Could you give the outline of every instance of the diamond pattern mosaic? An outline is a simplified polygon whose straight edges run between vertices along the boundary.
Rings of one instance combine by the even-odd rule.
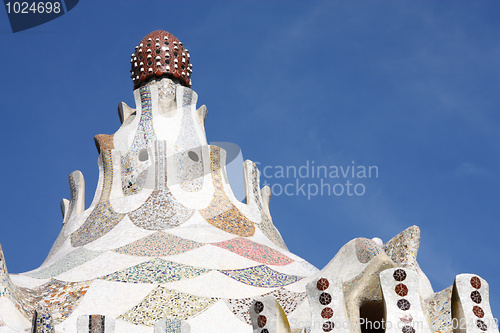
[[[164,319],[177,319],[181,320],[189,318],[200,313],[217,302],[218,298],[205,298],[177,292],[164,287],[158,286],[139,304],[117,318],[125,320],[137,325],[143,325],[152,326],[157,320]]]
[[[272,265],[287,265],[295,261],[280,252],[264,245],[259,244],[247,239],[241,237],[218,243],[213,243],[213,245],[220,247],[252,260],[265,264]]]
[[[193,241],[185,239],[169,234],[162,232],[156,232],[156,233],[114,250],[115,252],[127,255],[137,256],[158,257],[180,254],[193,249],[203,246],[203,244]]]
[[[194,267],[167,261],[157,258],[140,264],[121,271],[110,274],[100,278],[100,279],[118,282],[137,283],[166,283],[180,280],[193,278],[209,272],[210,270],[207,269]]]
[[[220,270],[220,272],[242,283],[254,286],[268,288],[279,287],[288,285],[296,282],[302,279],[303,277],[296,276],[280,273],[264,265],[260,265],[262,266],[257,266],[248,268],[233,270]]]

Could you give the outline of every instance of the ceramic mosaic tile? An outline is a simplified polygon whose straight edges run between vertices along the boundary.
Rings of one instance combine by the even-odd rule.
[[[34,326],[32,332],[35,333],[54,333],[54,327],[52,318],[50,314],[49,313],[41,312],[40,313],[36,312],[34,314]]]
[[[186,191],[195,192],[202,190],[203,180],[203,162],[201,148],[201,143],[196,133],[193,121],[192,112],[195,112],[195,108],[192,105],[192,97],[194,92],[190,89],[184,86],[182,100],[182,108],[183,114],[180,133],[175,145],[176,151],[178,152],[175,156],[176,170],[181,183],[181,188]]]
[[[104,333],[105,331],[105,316],[101,315],[90,315],[89,318],[89,333]]]
[[[420,230],[417,226],[413,226],[408,228],[399,234],[394,237],[383,246],[384,250],[391,259],[396,263],[402,266],[411,268],[416,270],[416,259],[420,243]]]
[[[453,286],[451,286],[443,290],[434,294],[423,302],[423,304],[427,309],[427,310],[431,325],[432,332],[449,333],[453,333],[453,327],[451,309],[451,301]]]
[[[231,240],[211,244],[220,247],[252,260],[265,264],[270,265],[287,265],[295,261],[280,252],[264,245],[259,244],[247,239],[239,237]]]
[[[114,149],[114,144],[113,140],[115,135],[99,134],[94,137],[94,139],[95,143],[98,150],[99,154],[103,151]]]
[[[252,188],[253,194],[261,216],[261,222],[257,225],[261,231],[265,234],[267,238],[280,247],[287,250],[288,249],[279,232],[273,223],[269,215],[265,211],[259,198],[261,197],[259,185],[259,172],[257,167],[255,163],[252,163],[252,169],[251,173],[252,177]]]
[[[176,87],[175,83],[169,78],[164,77],[157,79],[153,79],[146,84],[148,86],[153,86],[153,85],[157,86],[158,90],[159,101],[160,100],[171,100],[175,99],[176,93]]]
[[[186,319],[198,314],[217,302],[218,298],[208,298],[198,297],[191,295],[170,290],[164,287],[158,286],[140,303],[127,312],[119,316],[118,318],[132,323],[138,325],[143,325],[152,326],[157,320],[166,319],[176,319],[181,320]]]
[[[27,273],[24,275],[34,278],[42,279],[51,278],[63,273],[80,265],[92,260],[100,255],[103,251],[92,251],[81,247],[71,252],[67,255],[53,264],[39,271]]]
[[[173,318],[175,319],[165,319],[165,325],[166,323],[165,332],[168,333],[181,333],[181,322],[179,319]]]
[[[254,286],[268,288],[279,287],[294,283],[302,279],[303,277],[296,276],[280,273],[264,265],[260,265],[262,266],[257,266],[243,269],[231,270],[220,270],[220,272],[242,283]]]
[[[124,214],[116,213],[111,206],[109,199],[112,185],[113,175],[113,164],[110,150],[100,153],[103,161],[103,187],[101,197],[99,202],[80,228],[71,234],[71,245],[74,247],[83,246],[103,236],[116,226],[123,218]]]
[[[66,282],[55,280],[51,280],[51,281],[34,289],[18,288],[23,297],[20,298],[20,306],[29,313],[33,312],[35,308],[45,308],[49,310],[54,324],[58,324],[67,318],[77,306],[87,291],[91,284],[87,282]]]
[[[250,314],[249,310],[252,304],[255,302],[256,298],[259,298],[267,296],[273,296],[277,301],[283,309],[287,315],[294,311],[304,300],[307,296],[305,292],[303,293],[297,293],[289,291],[282,288],[262,295],[255,296],[255,298],[229,299],[225,299],[224,302],[237,318],[246,323],[251,324]]]
[[[159,230],[171,228],[178,226],[185,222],[195,211],[185,207],[176,201],[166,184],[166,141],[157,141],[155,145],[156,177],[155,185],[156,189],[142,206],[136,210],[128,214],[131,220],[136,226],[149,230]]]
[[[373,241],[365,238],[357,238],[356,241],[355,245],[356,249],[356,255],[359,262],[363,263],[367,263],[372,259],[379,254],[381,250],[380,249]]]
[[[185,222],[194,212],[194,211],[183,206],[175,200],[172,194],[169,190],[155,190],[141,207],[134,211],[128,213],[130,220],[137,226],[149,230],[161,230],[176,227]]]
[[[203,244],[193,241],[185,239],[169,234],[162,232],[156,232],[156,233],[114,250],[115,252],[127,255],[137,256],[158,257],[180,254],[193,249],[203,246]]]
[[[167,261],[157,258],[140,264],[121,271],[110,274],[100,278],[100,279],[118,282],[137,283],[166,283],[180,280],[193,278],[209,272],[210,270],[207,269],[194,267]]]
[[[133,142],[128,152],[121,158],[122,180],[122,189],[124,194],[127,195],[138,193],[143,187],[147,177],[148,170],[151,165],[151,159],[147,158],[147,146],[151,143],[157,140],[156,136],[154,132],[152,117],[152,106],[150,86],[144,86],[140,88],[141,108],[141,116]],[[145,154],[145,158],[141,157]]]
[[[222,185],[222,181],[220,161],[220,147],[211,146],[211,170],[213,183],[215,191],[212,201],[208,207],[199,211],[202,216],[212,225],[222,230],[240,236],[249,237],[255,234],[255,227],[254,223],[245,217],[231,202],[225,193]]]

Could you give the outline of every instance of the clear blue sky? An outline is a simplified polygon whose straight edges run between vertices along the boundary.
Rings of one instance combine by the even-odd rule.
[[[500,278],[498,238],[500,211],[500,179],[497,171],[500,164],[500,1],[192,1],[188,3],[169,1],[81,1],[72,11],[44,25],[13,35],[4,10],[0,10],[2,128],[1,132],[0,238],[11,273],[35,269],[45,258],[63,223],[58,205],[62,197],[69,197],[67,174],[79,168],[86,178],[87,207],[93,197],[98,175],[93,135],[114,133],[120,125],[116,109],[121,100],[133,106],[129,59],[137,43],[148,33],[160,28],[175,34],[189,48],[194,66],[193,88],[199,95],[199,103],[208,105],[207,131],[209,140],[239,143],[245,157],[260,162],[262,166],[302,166],[308,161],[324,166],[377,165],[379,178],[356,180],[366,187],[364,196],[316,196],[308,200],[302,196],[273,196],[271,207],[273,219],[291,250],[321,269],[343,244],[356,237],[380,237],[385,241],[411,225],[419,225],[423,235],[418,260],[437,292],[452,284],[456,273],[477,273],[490,283],[493,314],[500,312]],[[267,179],[284,185],[296,179]],[[346,180],[328,180],[332,184]]]

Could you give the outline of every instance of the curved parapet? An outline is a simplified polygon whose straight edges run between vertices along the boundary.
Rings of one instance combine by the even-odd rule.
[[[497,323],[492,314],[489,301],[489,284],[482,278],[473,274],[461,274],[456,276],[453,288],[452,299],[452,310],[454,333],[499,333]]]
[[[421,236],[420,228],[414,225],[406,229],[392,238],[392,239],[383,245],[383,249],[388,255],[398,266],[405,267],[416,270],[419,277],[419,293],[424,298],[430,297],[434,292],[429,280],[419,266],[417,260],[417,256],[420,244]]]
[[[310,333],[320,333],[333,331],[341,333],[349,333],[349,328],[347,318],[348,318],[346,310],[342,284],[342,281],[332,276],[315,279],[309,283],[306,287],[309,303],[311,315],[311,320]]]
[[[385,320],[386,324],[385,333],[412,333],[416,332],[427,333],[432,333],[426,317],[424,314],[419,293],[419,277],[417,271],[399,267],[388,269],[380,273],[380,278],[384,299],[385,310],[386,316]]]

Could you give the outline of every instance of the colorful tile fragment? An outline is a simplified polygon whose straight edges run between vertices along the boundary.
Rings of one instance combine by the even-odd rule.
[[[220,270],[220,272],[234,279],[239,282],[250,285],[258,287],[271,288],[276,287],[280,287],[288,285],[296,282],[302,279],[303,277],[296,276],[280,273],[264,265],[260,265],[262,266],[257,266],[243,269],[231,270]]]
[[[19,291],[22,297],[19,298],[20,306],[28,313],[32,313],[37,308],[43,308],[49,310],[54,324],[58,324],[70,316],[73,311],[78,305],[90,286],[90,282],[66,282],[55,280],[54,279],[43,285],[33,289],[19,288]]]
[[[201,144],[194,126],[193,117],[192,113],[195,112],[195,107],[192,103],[194,91],[186,87],[183,87],[182,106],[183,113],[180,133],[175,144],[176,153],[175,158],[176,168],[178,176],[181,182],[181,188],[186,191],[193,192],[201,191],[203,184],[203,162],[201,152]]]
[[[121,158],[122,182],[122,190],[125,195],[131,195],[139,192],[143,187],[147,177],[148,170],[151,165],[151,159],[148,158],[146,149],[149,144],[157,140],[153,127],[152,114],[152,106],[150,86],[144,86],[140,88],[141,108],[141,117],[134,138],[133,142],[128,152]]]
[[[211,203],[207,208],[200,210],[200,214],[212,225],[222,230],[240,236],[249,237],[255,234],[255,227],[254,223],[245,217],[231,202],[225,193],[222,185],[222,181],[220,161],[220,147],[211,146],[211,170],[213,183],[215,190],[214,196]]]
[[[54,333],[54,326],[52,318],[50,314],[48,313],[39,313],[37,310],[34,314],[34,322],[33,333]]]
[[[166,184],[166,141],[156,141],[155,149],[156,173],[156,188],[144,204],[136,210],[128,214],[131,220],[136,226],[149,230],[161,230],[175,227],[180,225],[189,219],[194,212],[194,210],[185,207],[176,201]]]
[[[283,309],[287,315],[294,311],[304,300],[307,296],[305,292],[303,293],[297,293],[289,291],[282,288],[265,294],[256,296],[259,298],[267,296],[273,296],[277,301]],[[225,299],[224,302],[237,318],[246,323],[251,324],[250,314],[249,310],[251,306],[255,301],[255,298],[243,298],[241,299]]]
[[[362,263],[367,263],[379,254],[381,250],[372,240],[364,238],[357,238],[355,242],[356,254],[358,261]]]
[[[230,240],[211,244],[220,247],[252,260],[269,265],[287,265],[295,261],[280,252],[264,245],[259,244],[245,238],[240,237]]]
[[[203,246],[203,244],[193,241],[185,239],[169,234],[162,232],[157,232],[146,237],[114,250],[114,252],[127,255],[137,256],[158,257],[174,255],[180,254],[193,249]]]
[[[211,270],[207,269],[194,267],[167,261],[157,258],[140,264],[121,271],[117,272],[101,277],[100,279],[117,282],[136,283],[166,283],[180,280],[193,278],[209,272]]]
[[[159,230],[168,229],[179,226],[187,220],[195,211],[186,208],[177,202],[169,190],[155,190],[141,207],[134,211],[129,213],[130,220],[137,226],[149,230]]]
[[[420,243],[420,230],[417,226],[413,226],[408,228],[394,237],[383,246],[384,250],[391,259],[396,263],[402,265],[400,266],[416,269],[416,259]]]
[[[101,315],[90,315],[89,318],[89,333],[104,333],[105,331],[105,316]]]
[[[434,332],[447,333],[453,333],[453,326],[451,310],[451,300],[453,287],[451,286],[443,290],[434,294],[423,302],[423,305],[427,310],[432,331]]]
[[[80,228],[71,234],[71,245],[74,247],[83,246],[101,237],[106,234],[111,230],[123,219],[124,214],[115,213],[109,201],[112,186],[113,172],[113,166],[111,150],[101,152],[103,167],[103,187],[101,197],[99,202]]]
[[[186,319],[198,314],[217,302],[218,298],[205,298],[177,292],[164,287],[158,286],[140,303],[127,312],[119,316],[118,318],[132,323],[138,325],[145,325],[150,326],[154,325],[157,320],[166,319],[176,319],[181,320]]]

